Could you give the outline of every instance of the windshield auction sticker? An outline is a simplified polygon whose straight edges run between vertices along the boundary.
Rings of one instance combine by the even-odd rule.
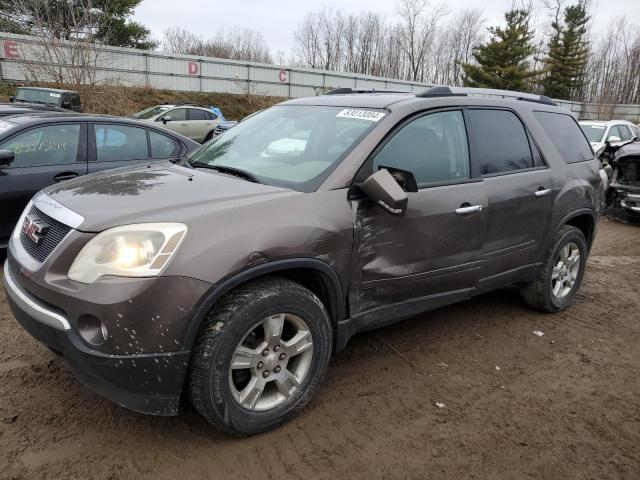
[[[344,118],[348,118],[365,120],[374,122],[378,122],[385,116],[385,112],[381,112],[359,109],[345,109],[337,114],[337,117]]]

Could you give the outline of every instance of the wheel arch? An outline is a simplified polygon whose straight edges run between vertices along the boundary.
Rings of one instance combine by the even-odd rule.
[[[568,215],[558,224],[557,229],[565,225],[570,225],[579,229],[583,234],[587,243],[588,248],[590,249],[596,232],[596,218],[594,212],[588,209],[583,209],[572,213]]]
[[[328,264],[322,260],[315,258],[291,258],[287,259],[276,260],[251,267],[231,275],[212,287],[194,309],[194,313],[188,326],[183,341],[183,350],[190,350],[206,315],[222,297],[241,285],[261,277],[275,274],[300,284],[314,293],[323,303],[329,314],[335,336],[337,323],[345,318],[346,306],[345,299],[339,277],[335,270]]]

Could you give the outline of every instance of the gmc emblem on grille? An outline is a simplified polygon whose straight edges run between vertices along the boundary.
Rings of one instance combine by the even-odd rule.
[[[36,244],[40,243],[42,237],[47,231],[51,227],[47,223],[34,214],[30,214],[26,216],[22,225],[22,230],[26,236],[32,240]]]

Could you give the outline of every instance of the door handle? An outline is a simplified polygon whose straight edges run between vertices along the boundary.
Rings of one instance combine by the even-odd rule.
[[[463,215],[482,211],[482,205],[473,205],[463,204],[463,205],[455,210],[455,214]]]
[[[55,175],[53,178],[54,181],[58,182],[75,178],[79,176],[77,173],[71,172],[65,172]]]
[[[545,189],[541,187],[541,188],[534,192],[535,196],[540,197],[546,196],[547,195],[551,193],[551,189]]]

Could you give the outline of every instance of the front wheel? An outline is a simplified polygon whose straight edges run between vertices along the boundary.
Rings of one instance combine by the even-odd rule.
[[[282,278],[268,277],[240,287],[222,299],[207,317],[195,343],[189,375],[189,393],[193,404],[200,414],[212,424],[229,434],[244,436],[259,433],[276,427],[285,422],[306,405],[318,387],[328,365],[332,350],[332,332],[330,320],[322,303],[313,293],[298,284]]]
[[[534,281],[522,287],[521,292],[523,298],[528,305],[534,308],[548,312],[557,312],[563,310],[571,303],[581,284],[588,255],[587,243],[583,234],[578,228],[566,224],[556,232],[552,246],[546,254],[543,264]]]

